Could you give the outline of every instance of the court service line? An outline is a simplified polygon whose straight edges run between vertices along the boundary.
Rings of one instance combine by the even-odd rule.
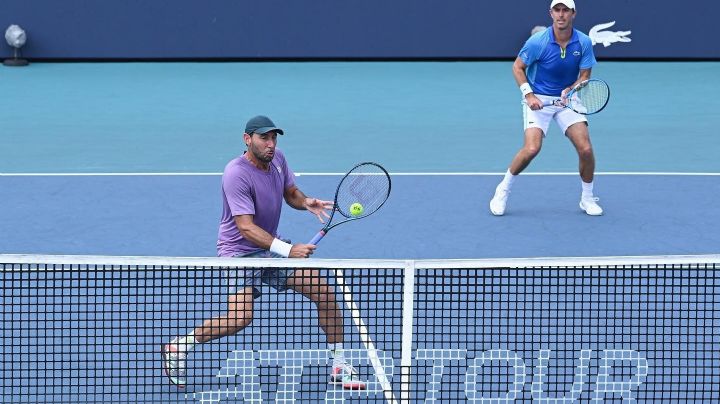
[[[219,176],[223,173],[215,172],[95,172],[80,172],[78,173],[0,173],[0,177],[64,177],[123,176]],[[617,172],[596,172],[595,175],[618,176],[626,175],[629,176],[720,176],[720,172],[641,172],[633,171],[623,172],[619,171]],[[391,172],[390,175],[395,176],[501,176],[505,174],[504,172]],[[523,172],[522,176],[577,176],[578,172]],[[298,172],[295,176],[341,176],[347,174],[343,172]]]

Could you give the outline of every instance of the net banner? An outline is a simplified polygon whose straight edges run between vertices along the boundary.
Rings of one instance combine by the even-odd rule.
[[[3,27],[18,21],[29,28],[30,39],[24,50],[27,57],[58,59],[265,59],[425,59],[491,58],[513,60],[535,26],[546,27],[553,24],[548,11],[551,1],[513,0],[511,12],[498,13],[478,24],[478,17],[487,14],[487,2],[472,0],[433,1],[427,0],[366,0],[359,2],[323,0],[286,2],[242,0],[207,0],[200,3],[193,0],[177,0],[150,8],[143,2],[89,2],[81,0],[0,1],[0,16],[5,16]],[[720,49],[715,42],[716,34],[715,21],[720,12],[720,3],[714,0],[695,0],[691,7],[681,8],[672,0],[637,1],[621,0],[578,1],[574,26],[591,38],[597,56],[603,58],[720,58]],[[246,21],[273,21],[273,35],[246,29]],[[669,22],[677,19],[693,22],[684,25],[682,34],[669,28]]]

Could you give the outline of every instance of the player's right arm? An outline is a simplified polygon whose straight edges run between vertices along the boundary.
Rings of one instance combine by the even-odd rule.
[[[233,218],[238,229],[244,238],[252,242],[258,246],[264,249],[270,250],[275,238],[253,222],[254,215],[237,215]],[[307,258],[313,253],[316,247],[314,245],[306,244],[295,244],[291,246],[288,257],[291,258]]]
[[[520,56],[518,56],[513,64],[512,71],[517,84],[523,93],[525,101],[531,110],[540,110],[543,106],[543,102],[537,97],[535,95],[529,85],[526,73],[527,66]]]

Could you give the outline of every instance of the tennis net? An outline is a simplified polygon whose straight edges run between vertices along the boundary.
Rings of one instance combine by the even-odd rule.
[[[508,259],[498,260],[294,260],[290,284],[302,293],[276,290],[266,284],[258,286],[252,309],[240,310],[236,299],[229,303],[239,271],[261,271],[272,285],[274,270],[288,265],[288,259],[263,259],[0,255],[2,274],[2,328],[0,354],[0,402],[192,402],[199,403],[240,402],[375,402],[382,403],[449,402],[507,403],[512,402],[720,402],[720,255],[688,256]],[[167,378],[162,351],[173,339],[190,334],[209,321],[213,330],[249,325],[232,335],[197,344],[188,352],[182,389]],[[357,370],[357,383],[333,382],[330,373],[340,359],[329,349],[324,329],[342,344],[342,357]],[[233,317],[234,323],[211,322],[219,316]]]

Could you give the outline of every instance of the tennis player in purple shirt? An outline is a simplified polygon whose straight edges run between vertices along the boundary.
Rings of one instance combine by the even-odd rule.
[[[276,148],[279,135],[285,134],[267,116],[257,116],[248,120],[243,137],[248,150],[227,164],[222,179],[223,212],[220,222],[217,246],[218,255],[226,257],[279,258],[308,258],[317,246],[309,244],[292,244],[277,232],[283,199],[289,206],[315,214],[322,223],[329,217],[327,210],[335,207],[333,202],[308,197],[295,185],[294,176],[282,152]],[[187,355],[196,345],[238,333],[252,321],[253,299],[259,295],[258,285],[264,283],[279,291],[291,289],[311,299],[317,307],[319,324],[325,333],[334,360],[329,381],[346,389],[366,389],[366,383],[360,380],[354,367],[345,361],[343,353],[343,319],[333,289],[316,269],[273,268],[233,269],[225,272],[229,280],[230,293],[227,313],[208,320],[185,336],[178,337],[162,347],[163,368],[171,382],[182,389],[186,384],[186,369]]]

